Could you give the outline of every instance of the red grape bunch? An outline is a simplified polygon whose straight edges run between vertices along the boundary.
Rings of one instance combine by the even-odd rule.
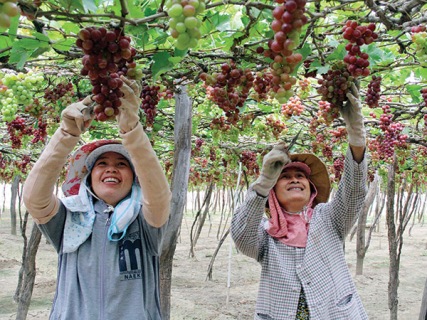
[[[10,139],[12,148],[15,149],[20,149],[22,146],[22,140],[23,136],[28,135],[32,135],[33,133],[33,128],[29,126],[26,125],[26,123],[25,119],[20,117],[16,117],[15,119],[9,122],[7,122],[7,129]]]
[[[282,105],[281,110],[282,115],[283,115],[288,118],[292,117],[293,116],[300,116],[304,110],[304,106],[303,106],[299,97],[292,97],[290,98],[289,98],[288,102]]]
[[[296,78],[291,75],[295,68],[302,60],[302,54],[293,52],[300,43],[300,36],[302,27],[307,23],[308,18],[304,15],[305,11],[306,0],[275,0],[279,5],[275,7],[272,13],[273,17],[273,21],[271,27],[274,33],[274,38],[268,42],[268,50],[265,50],[261,47],[257,48],[257,53],[263,53],[265,57],[268,57],[273,60],[270,65],[271,72],[273,76],[272,80],[273,84],[272,89],[274,93],[274,97],[280,103],[285,103],[293,94],[291,88],[297,82]]]
[[[62,105],[62,106],[66,106],[70,104],[72,102],[72,98],[74,95],[74,91],[73,86],[71,82],[67,82],[69,83],[60,83],[56,85],[53,89],[49,89],[49,88],[45,90],[44,98],[48,101],[55,103],[59,100]]]
[[[38,120],[37,129],[36,127],[33,131],[33,138],[31,141],[31,143],[35,144],[40,141],[44,143],[47,136],[47,122],[43,121],[42,118],[39,118]]]
[[[235,62],[231,60],[230,64],[224,62],[221,66],[221,72],[217,72],[210,75],[203,73],[199,76],[204,82],[209,99],[218,105],[225,113],[228,122],[235,125],[239,119],[239,110],[238,108],[243,106],[248,97],[249,92],[253,85],[254,79],[252,72],[248,69],[244,70],[237,68]]]
[[[171,36],[176,39],[175,45],[177,49],[184,50],[196,47],[201,36],[200,27],[202,23],[200,19],[195,16],[202,13],[203,13],[206,7],[205,0],[168,0],[165,4],[166,10],[170,18],[169,22],[169,26],[171,30]]]
[[[383,135],[379,135],[369,146],[370,150],[378,154],[378,159],[380,160],[391,161],[394,151],[396,147],[403,147],[406,145],[407,135],[401,133],[404,128],[403,123],[393,122],[393,116],[390,107],[387,105],[382,106],[383,113],[380,117],[380,121],[379,128],[383,131]]]
[[[422,25],[418,25],[420,26],[415,26],[411,28],[411,33],[412,33],[411,37],[413,42],[416,46],[416,55],[418,59],[419,57],[419,61],[422,66],[427,66],[427,35],[426,26]]]
[[[343,154],[335,159],[333,163],[334,179],[335,182],[339,182],[341,178],[344,168],[344,160],[345,158]]]
[[[108,30],[103,27],[88,27],[80,30],[76,44],[85,54],[82,59],[83,68],[81,70],[81,75],[87,75],[91,81],[92,87],[93,99],[97,104],[94,109],[97,121],[104,121],[112,119],[118,114],[121,103],[120,98],[124,95],[120,89],[123,83],[119,76],[126,75],[129,68],[135,68],[135,63],[132,58],[136,55],[136,50],[130,46],[131,41],[130,37],[124,35],[121,29]]]
[[[271,88],[272,84],[272,76],[271,72],[267,71],[263,71],[265,72],[257,72],[255,76],[255,78],[253,82],[253,88],[256,93],[254,99],[258,101],[266,100],[267,96],[267,95]]]
[[[141,107],[144,111],[146,116],[146,124],[148,127],[152,127],[155,117],[157,114],[157,107],[159,100],[159,94],[160,86],[154,85],[143,84],[141,94]]]
[[[224,116],[222,116],[213,119],[210,125],[210,128],[213,130],[218,130],[224,132],[228,131],[230,128],[231,127]]]
[[[318,108],[317,117],[317,126],[319,123],[323,123],[328,126],[332,124],[333,120],[338,118],[339,116],[339,108],[336,107],[330,103],[326,101],[325,101],[320,100],[318,104],[319,110]],[[316,123],[313,123],[314,126],[316,126]]]
[[[4,0],[0,1],[0,29],[3,28],[9,28],[11,23],[10,18],[19,15],[20,11],[20,10],[17,5],[17,0]]]
[[[357,21],[348,20],[342,30],[343,35],[344,39],[350,41],[345,48],[348,52],[343,61],[347,64],[347,68],[351,75],[355,77],[363,76],[364,78],[370,74],[369,65],[369,56],[367,53],[361,52],[361,46],[366,44],[367,45],[375,41],[378,37],[378,34],[374,32],[376,27],[374,23],[371,23],[367,26],[358,25]]]
[[[370,108],[374,108],[379,106],[379,102],[381,90],[381,82],[382,78],[378,76],[373,75],[371,81],[369,82],[366,96],[365,101]]]
[[[201,151],[201,149],[205,141],[203,140],[205,139],[200,138],[196,138],[195,144],[195,148],[191,150],[193,151],[191,152],[192,156],[194,156],[198,155]]]
[[[420,91],[421,94],[424,101],[426,108],[427,106],[427,87],[423,88]]]
[[[331,105],[331,109],[338,109],[342,107],[344,103],[347,99],[346,95],[354,79],[350,72],[346,70],[344,65],[340,64],[336,64],[326,73],[322,75],[322,79],[317,80],[319,85],[321,86],[317,88],[317,92],[322,96],[322,100],[329,102]],[[336,112],[337,110],[332,111]]]
[[[266,126],[271,129],[273,136],[277,139],[278,139],[282,132],[286,129],[286,124],[281,121],[277,119],[274,119],[273,116],[270,116],[266,117]]]
[[[243,166],[245,166],[248,171],[247,172],[248,175],[258,174],[259,172],[259,166],[257,162],[257,156],[255,152],[248,150],[243,150],[240,156],[240,162],[241,160]]]

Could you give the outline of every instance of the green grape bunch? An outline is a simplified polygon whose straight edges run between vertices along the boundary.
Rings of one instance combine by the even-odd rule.
[[[202,14],[206,7],[205,0],[166,0],[165,7],[170,18],[169,23],[171,37],[176,38],[175,47],[180,50],[185,50],[189,48],[193,48],[197,46],[198,42],[202,35],[200,31],[200,27],[202,23],[200,19],[196,17],[198,14]]]
[[[22,110],[27,106],[32,104],[34,99],[34,89],[40,87],[44,80],[43,74],[41,73],[27,72],[29,73],[22,73],[14,74],[14,73],[2,75],[2,88],[0,91],[0,111],[3,121],[9,122],[15,119],[20,106],[23,106]]]
[[[427,66],[427,35],[426,26],[422,25],[420,25],[411,28],[411,36],[413,43],[415,43],[416,47],[415,49],[417,58],[419,58],[420,64],[424,66]]]

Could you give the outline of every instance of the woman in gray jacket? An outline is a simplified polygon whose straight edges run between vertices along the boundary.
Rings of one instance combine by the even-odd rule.
[[[121,140],[100,140],[83,145],[71,156],[63,190],[66,197],[59,199],[54,192],[54,187],[67,158],[79,141],[81,133],[90,126],[93,116],[87,113],[90,99],[69,105],[63,112],[61,124],[50,140],[25,182],[23,194],[26,208],[38,224],[43,233],[50,241],[58,253],[58,272],[56,292],[50,316],[51,320],[63,319],[74,320],[161,319],[159,285],[159,257],[169,215],[170,189],[163,170],[138,117],[140,89],[136,82],[123,78],[121,105],[117,117]]]
[[[357,219],[367,191],[366,184],[367,167],[365,157],[365,132],[357,88],[353,83],[351,91],[347,95],[349,102],[341,111],[348,133],[349,148],[346,154],[344,172],[336,193],[331,201],[327,202],[330,190],[330,179],[325,165],[314,154],[294,154],[290,155],[283,144],[276,145],[264,158],[260,176],[249,188],[244,201],[236,210],[231,223],[231,235],[238,249],[244,254],[257,260],[261,265],[261,276],[254,319],[293,320],[297,319],[336,320],[356,320],[368,318],[354,284],[346,263],[343,247],[344,239]],[[266,210],[268,217],[263,217]]]

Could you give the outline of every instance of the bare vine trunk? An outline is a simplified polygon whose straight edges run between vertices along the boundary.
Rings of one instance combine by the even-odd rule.
[[[195,255],[194,249],[199,237],[207,216],[209,212],[209,210],[211,199],[214,187],[214,183],[211,183],[205,194],[205,198],[203,202],[203,204],[199,211],[197,213],[190,231],[190,239],[191,243],[190,254],[191,257],[194,257]],[[204,207],[204,211],[202,213],[201,211]],[[195,226],[196,230],[194,231]]]
[[[388,176],[388,183],[387,188],[388,192],[387,197],[387,212],[386,216],[388,228],[389,254],[389,259],[390,263],[389,272],[388,295],[388,302],[390,313],[390,320],[397,320],[398,301],[398,297],[397,293],[399,284],[399,266],[397,250],[397,239],[395,223],[395,174],[397,166],[397,161],[395,156],[393,162],[389,165]]]
[[[378,192],[378,175],[375,175],[374,181],[370,184],[368,192],[363,205],[361,213],[358,219],[357,230],[357,236],[356,251],[357,255],[356,270],[356,275],[363,275],[363,265],[365,256],[367,251],[369,247],[369,243],[365,242],[366,225],[367,217],[369,210],[371,207]]]
[[[19,273],[20,277],[14,299],[18,304],[16,320],[25,320],[27,316],[31,300],[34,285],[35,281],[36,271],[36,256],[41,238],[41,233],[39,229],[34,222],[32,229],[31,235],[27,246],[24,241],[24,245],[21,269]],[[28,216],[28,213],[25,215]]]
[[[419,318],[419,320],[427,320],[427,277],[426,279],[423,296],[422,298],[421,307]]]
[[[10,206],[11,226],[11,234],[13,235],[17,235],[17,220],[16,205],[18,197],[19,185],[20,181],[20,177],[19,175],[15,175],[12,182],[11,187],[11,202]]]
[[[190,165],[192,124],[191,119],[192,109],[191,102],[187,94],[185,87],[176,95],[174,138],[175,142],[174,153],[174,164],[173,175],[171,185],[172,192],[171,207],[171,215],[169,219],[167,232],[163,243],[162,252],[160,260],[160,295],[162,316],[164,320],[170,320],[171,298],[171,286],[173,263],[173,258],[175,251],[180,228],[182,221],[184,209],[186,204]]]

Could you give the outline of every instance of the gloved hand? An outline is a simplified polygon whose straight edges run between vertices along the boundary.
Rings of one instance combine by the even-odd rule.
[[[364,126],[363,117],[361,112],[362,108],[360,100],[359,93],[358,89],[355,83],[352,83],[350,90],[347,94],[348,100],[344,107],[339,110],[345,122],[348,135],[348,141],[350,145],[364,147],[366,144],[366,134]]]
[[[141,103],[140,95],[141,91],[141,87],[139,86],[137,81],[127,79],[127,78],[122,76],[123,85],[120,90],[125,94],[121,99],[121,105],[119,108],[119,113],[116,117],[121,133],[126,133],[134,129],[137,125],[139,121],[138,113]]]
[[[260,175],[253,185],[253,189],[261,196],[267,197],[270,191],[276,183],[281,173],[284,166],[290,162],[291,162],[289,156],[285,143],[280,143],[275,145],[271,151],[264,156],[263,161],[262,167]]]
[[[71,135],[75,136],[79,136],[89,127],[91,122],[94,118],[94,114],[92,110],[92,113],[89,106],[92,102],[91,97],[89,96],[82,101],[72,104],[68,106],[63,110],[61,114],[62,120],[60,126],[62,130]]]

